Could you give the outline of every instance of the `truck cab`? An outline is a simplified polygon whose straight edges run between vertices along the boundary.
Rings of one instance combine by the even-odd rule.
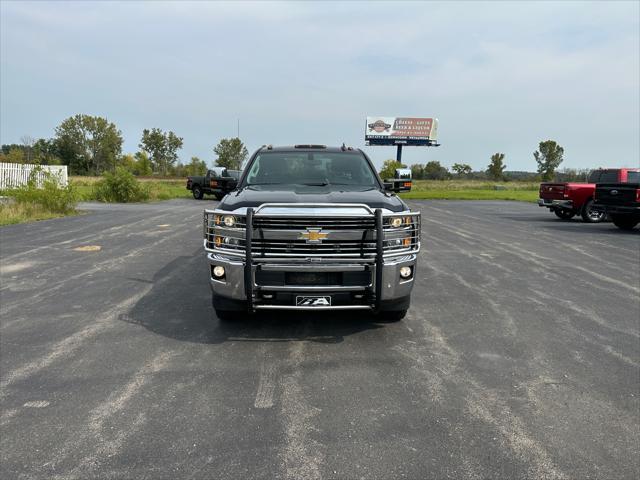
[[[406,314],[416,273],[417,255],[420,249],[420,213],[412,211],[395,193],[411,189],[410,172],[398,172],[395,178],[385,183],[380,179],[367,155],[358,149],[317,145],[298,145],[289,147],[262,147],[252,155],[239,181],[238,188],[225,197],[216,208],[204,211],[204,246],[209,267],[213,306],[219,319],[238,318],[238,313],[265,310],[369,310],[391,320],[400,320]]]

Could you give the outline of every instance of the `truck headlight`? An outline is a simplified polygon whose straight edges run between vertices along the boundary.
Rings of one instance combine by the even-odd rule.
[[[238,245],[239,243],[238,239],[233,237],[224,237],[222,242],[228,245]]]
[[[235,226],[236,222],[236,220],[234,216],[230,215],[227,215],[223,217],[223,219],[224,225],[227,227],[231,227]]]
[[[403,219],[400,217],[393,217],[390,222],[390,225],[395,228],[397,228],[401,226],[403,222]]]

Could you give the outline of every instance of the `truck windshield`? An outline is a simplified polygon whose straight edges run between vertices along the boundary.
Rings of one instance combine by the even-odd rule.
[[[355,152],[261,152],[251,164],[245,180],[245,185],[271,185],[278,184],[318,186],[333,185],[350,185],[362,187],[379,187],[376,177],[369,164],[362,154]]]

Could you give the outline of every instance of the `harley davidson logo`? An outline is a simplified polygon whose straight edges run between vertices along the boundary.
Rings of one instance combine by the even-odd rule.
[[[369,124],[368,125],[369,130],[372,130],[378,133],[381,133],[387,131],[391,128],[391,125],[386,123],[385,122],[381,120],[377,120],[376,122]]]
[[[300,239],[306,240],[306,243],[321,243],[324,238],[325,240],[328,236],[328,233],[322,232],[322,230],[318,228],[317,229],[309,228],[305,231],[300,234]]]

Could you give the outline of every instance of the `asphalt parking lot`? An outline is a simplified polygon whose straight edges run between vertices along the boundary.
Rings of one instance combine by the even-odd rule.
[[[215,203],[177,200],[147,205],[87,205],[88,215],[0,228],[1,254],[1,471],[1,478],[470,478],[638,478],[640,474],[640,232],[621,232],[611,224],[588,225],[577,220],[564,222],[535,205],[513,202],[411,201],[423,213],[423,245],[411,310],[403,323],[378,323],[367,316],[262,315],[240,323],[221,323],[213,316],[201,239],[201,209]]]

